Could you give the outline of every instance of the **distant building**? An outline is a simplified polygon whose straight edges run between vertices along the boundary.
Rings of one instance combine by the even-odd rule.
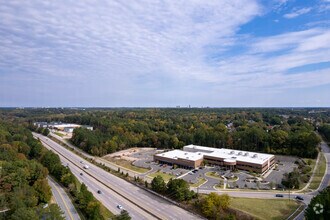
[[[93,129],[93,127],[91,126],[85,125],[80,126],[82,127],[92,131]]]
[[[43,128],[47,128],[48,124],[47,122],[37,122],[33,123],[35,127],[36,125],[39,129],[40,127]]]
[[[64,131],[70,133],[72,133],[75,128],[83,127],[89,130],[93,130],[93,127],[88,125],[83,125],[67,123],[57,122],[49,122],[51,123],[43,122],[35,122],[34,125],[38,127],[47,128],[55,129],[60,131]]]
[[[73,127],[64,127],[64,132],[72,133],[75,128]]]
[[[259,173],[264,173],[270,169],[274,164],[275,160],[275,156],[270,154],[259,153],[229,149],[220,148],[214,148],[192,145],[187,145],[181,150],[175,150],[167,152],[154,155],[154,160],[162,163],[166,163],[171,165],[175,164],[185,168],[196,168],[200,166],[203,161],[209,164],[224,167],[231,170],[237,169],[251,171]]]

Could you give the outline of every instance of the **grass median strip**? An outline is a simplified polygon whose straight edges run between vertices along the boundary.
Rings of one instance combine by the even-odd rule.
[[[319,163],[317,165],[316,171],[314,175],[310,184],[309,189],[316,190],[319,186],[324,175],[326,167],[326,161],[323,153],[321,153]]]
[[[62,137],[64,136],[65,135],[59,132],[54,132],[55,134],[61,137]]]
[[[285,219],[289,217],[299,206],[297,202],[293,200],[281,199],[267,199],[245,198],[237,198],[233,197],[231,201],[230,207],[247,213],[258,219],[271,219],[275,220],[280,219]]]
[[[195,184],[190,184],[191,187],[198,187],[206,182],[206,179],[204,178],[198,178],[198,182],[194,183]]]
[[[206,176],[216,179],[223,180],[223,178],[219,176],[216,172],[209,172],[205,173]]]
[[[144,173],[149,171],[150,169],[143,168],[132,165],[131,162],[123,159],[116,159],[112,160],[106,159],[104,160],[108,160],[108,161],[120,166],[125,167],[126,169],[134,171],[140,173]]]

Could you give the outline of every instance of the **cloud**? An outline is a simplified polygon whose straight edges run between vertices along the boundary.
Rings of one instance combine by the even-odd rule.
[[[11,63],[18,63],[22,68],[29,66],[30,72],[38,72],[42,74],[58,74],[71,72],[73,76],[87,74],[91,71],[102,74],[111,69],[111,74],[139,75],[150,74],[158,71],[176,75],[195,75],[209,67],[203,65],[205,50],[209,45],[216,45],[219,50],[224,50],[229,45],[233,43],[232,37],[239,26],[247,22],[259,13],[259,8],[257,3],[253,1],[238,1],[224,2],[212,1],[205,3],[205,1],[179,1],[162,3],[153,1],[136,2],[128,4],[114,1],[100,1],[92,5],[82,2],[70,1],[52,3],[41,1],[37,3],[33,1],[11,1],[0,6],[0,18],[3,33],[0,37],[1,42],[7,42],[2,44],[0,49],[6,57],[2,57],[1,61],[8,60],[7,55],[11,56]],[[240,12],[238,16],[231,16]]]
[[[311,11],[313,9],[311,8],[301,8],[303,9],[296,10],[290,13],[284,15],[283,17],[289,19],[291,19],[307,13]]]
[[[257,1],[244,1],[240,0],[224,1],[185,0],[169,1],[144,0],[131,2],[121,1],[95,1],[91,2],[79,1],[13,1],[0,3],[0,100],[10,95],[13,99],[23,94],[36,103],[39,98],[44,104],[50,99],[64,104],[77,103],[83,105],[91,103],[102,103],[99,105],[138,105],[144,102],[152,104],[173,103],[186,100],[193,101],[196,96],[201,103],[207,98],[225,91],[234,90],[236,96],[249,90],[266,92],[267,88],[275,90],[315,86],[330,83],[330,79],[326,75],[326,70],[305,72],[292,75],[286,74],[288,69],[313,63],[329,61],[329,31],[327,27],[319,28],[314,25],[302,30],[293,30],[267,36],[261,36],[250,34],[238,34],[242,26],[263,15],[267,9]],[[308,13],[297,9],[294,13]],[[283,0],[279,4],[283,5],[288,3]],[[54,91],[60,92],[55,98]]]

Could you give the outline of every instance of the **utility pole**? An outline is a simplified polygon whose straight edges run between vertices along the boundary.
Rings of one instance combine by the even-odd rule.
[[[290,200],[290,186],[289,188],[289,202]]]

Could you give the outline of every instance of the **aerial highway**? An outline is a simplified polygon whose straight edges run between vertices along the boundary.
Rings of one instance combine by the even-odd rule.
[[[48,182],[51,188],[52,193],[56,202],[64,213],[66,220],[80,220],[80,216],[78,214],[69,197],[60,185],[56,182],[50,177],[48,177]]]
[[[91,163],[87,161],[48,138],[39,134],[33,133],[34,137],[39,138],[45,147],[52,150],[59,155],[63,163],[68,165],[72,171],[78,178],[79,180],[84,182],[93,193],[97,199],[103,203],[108,209],[116,214],[120,212],[116,205],[122,205],[130,214],[133,219],[199,219],[199,217],[181,208],[132,184],[107,172]],[[89,165],[88,169],[83,168],[84,165]],[[101,194],[96,193],[100,190]]]
[[[307,193],[295,192],[294,191],[289,193],[288,191],[283,192],[284,198],[289,198],[294,199],[298,195],[303,196],[304,200],[303,203],[307,206],[310,202],[313,196],[317,195],[318,191],[322,190],[328,185],[330,178],[330,172],[329,163],[327,163],[327,168],[326,173],[322,181],[318,190],[311,192]],[[252,191],[254,192],[248,191],[230,191],[218,191],[218,193],[226,193],[231,196],[236,197],[262,198],[271,198],[276,199],[274,195],[280,192],[265,192],[259,191],[261,192]],[[57,150],[67,151],[74,155],[76,161],[83,160],[79,156],[67,150],[56,143],[41,135],[37,136],[43,141],[47,140],[47,144],[53,143],[59,146],[55,146]],[[329,148],[326,143],[322,142],[321,144],[321,148],[327,160],[330,161],[330,154]],[[136,189],[131,189],[126,191],[128,197],[134,197],[134,193]],[[98,175],[102,175],[105,173],[112,176],[112,175],[93,165],[97,170]],[[120,185],[120,181],[116,181],[113,183],[115,187],[119,188],[119,191],[124,188]],[[144,196],[140,198],[149,198],[150,194],[149,196],[147,192],[141,192],[144,190],[139,189],[140,193]],[[214,192],[214,190],[203,190],[199,189],[199,193],[207,193]],[[302,219],[303,215],[302,211],[295,219]],[[132,187],[133,185],[128,183],[124,181],[126,185],[131,185],[126,187]],[[161,212],[160,206],[157,206],[156,210]],[[176,217],[172,215],[172,217],[167,218],[177,218],[178,214]],[[110,180],[104,180],[105,183]],[[114,178],[117,179],[117,177]],[[196,218],[196,216],[193,217]],[[39,134],[34,134],[37,135]]]
[[[141,176],[141,174],[139,173],[120,166],[104,159],[100,157],[93,156],[87,153],[75,146],[65,139],[57,135],[52,132],[51,131],[49,135],[54,138],[66,145],[70,148],[82,155],[86,158],[92,159],[96,162],[105,164],[108,167],[113,170],[118,170],[116,169],[120,168],[120,170],[126,173],[128,173],[129,176],[133,177],[139,175],[137,176]],[[149,182],[151,182],[151,179],[149,178],[144,178]]]

